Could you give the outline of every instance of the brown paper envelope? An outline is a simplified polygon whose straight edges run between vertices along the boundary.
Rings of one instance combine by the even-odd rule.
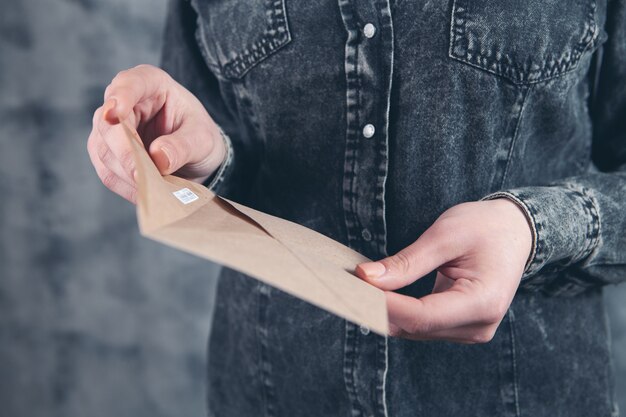
[[[132,146],[136,164],[138,193],[137,208],[139,226],[142,235],[165,244],[237,270],[348,320],[366,327],[382,335],[388,334],[387,312],[384,293],[351,274],[357,264],[368,259],[349,248],[319,233],[300,225],[253,209],[217,196],[202,185],[174,176],[161,176],[146,152],[136,131],[126,124],[122,123]]]

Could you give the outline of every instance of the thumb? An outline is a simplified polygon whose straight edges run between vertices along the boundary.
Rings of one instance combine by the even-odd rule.
[[[149,153],[156,166],[162,175],[166,175],[171,174],[177,171],[189,162],[190,153],[190,147],[187,141],[175,134],[171,134],[158,137],[149,145]]]
[[[355,271],[356,275],[373,285],[384,290],[394,290],[404,287],[421,278],[445,263],[453,259],[453,255],[450,246],[446,244],[446,237],[435,231],[429,229],[415,242],[394,255],[375,262],[367,262],[357,265]]]
[[[124,114],[120,118],[118,101],[114,98],[110,98],[105,101],[103,107],[102,118],[111,124],[116,124],[120,122],[123,118]]]

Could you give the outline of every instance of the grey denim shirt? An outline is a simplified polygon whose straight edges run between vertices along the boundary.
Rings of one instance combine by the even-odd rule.
[[[303,224],[376,259],[392,254],[416,240],[444,210],[461,202],[501,197],[512,199],[526,214],[534,234],[533,249],[517,295],[491,343],[478,345],[411,341],[379,336],[234,271],[222,271],[209,350],[208,395],[211,415],[220,416],[556,416],[615,416],[608,335],[601,288],[626,280],[626,0],[535,1],[512,2],[481,0],[316,0],[171,0],[162,67],[199,97],[224,132],[230,154],[209,185],[217,192],[261,210]],[[433,274],[400,291],[418,297],[432,291]]]

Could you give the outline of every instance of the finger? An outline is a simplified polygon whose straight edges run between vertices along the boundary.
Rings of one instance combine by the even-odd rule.
[[[100,160],[109,170],[129,184],[135,186],[136,181],[134,175],[135,177],[135,171],[131,171],[130,173],[125,169],[123,167],[119,160],[108,147],[105,142],[98,152],[98,156]]]
[[[395,290],[406,286],[460,255],[459,246],[452,240],[454,235],[442,229],[435,223],[414,243],[394,255],[377,262],[369,262],[358,265],[355,271],[357,275],[372,284],[384,290]]]
[[[477,325],[463,326],[451,329],[447,329],[431,334],[431,340],[440,340],[466,344],[481,344],[490,342],[494,337],[499,326],[499,321],[498,323],[486,325]]]
[[[497,325],[470,325],[433,332],[427,337],[411,334],[402,330],[396,326],[394,330],[390,330],[390,336],[395,337],[418,341],[429,341],[434,340],[451,342],[465,344],[477,344],[490,342],[494,337],[498,327]]]
[[[133,151],[125,132],[124,127],[120,124],[106,127],[99,125],[100,128],[98,132],[103,139],[103,144],[99,146],[98,152],[99,156],[103,163],[121,177],[125,179],[132,184],[134,183],[135,172],[136,166]],[[117,172],[118,166],[122,172]]]
[[[121,178],[129,184],[134,186],[135,182],[134,173],[128,173],[122,166],[118,158],[114,154],[96,129],[94,129],[88,140],[88,150],[91,156],[93,152],[95,158],[99,160],[100,162],[117,176]]]
[[[105,120],[111,124],[115,124],[128,117],[138,103],[143,102],[148,102],[142,112],[144,117],[156,114],[161,108],[165,100],[165,88],[169,81],[170,77],[162,69],[147,65],[139,65],[139,66],[123,71],[117,74],[105,91],[104,98],[107,103],[105,115]]]
[[[439,332],[470,325],[491,324],[498,321],[497,315],[487,315],[488,310],[484,304],[483,297],[479,297],[479,288],[472,288],[476,283],[468,281],[460,284],[458,279],[456,286],[445,292],[428,295],[419,299],[392,292],[386,292],[389,322],[400,328],[405,332],[416,337],[424,339],[432,338]],[[464,289],[458,288],[464,285],[468,287]]]
[[[152,142],[149,147],[149,153],[155,164],[161,173],[165,175],[175,173],[185,166],[185,171],[191,171],[198,172],[209,171],[213,165],[219,165],[219,162],[215,161],[213,157],[220,158],[220,155],[214,155],[215,141],[212,130],[208,126],[204,129],[197,126],[201,125],[191,120],[185,123],[177,130],[173,133],[159,137]]]
[[[89,152],[90,158],[98,176],[103,184],[110,190],[136,205],[137,191],[134,185],[127,183],[124,179],[119,177],[111,170],[105,166],[95,153]]]
[[[178,133],[160,136],[151,143],[149,149],[149,154],[162,175],[172,174],[188,163],[191,155],[191,146],[188,140],[184,136]],[[197,153],[199,150],[195,150]]]

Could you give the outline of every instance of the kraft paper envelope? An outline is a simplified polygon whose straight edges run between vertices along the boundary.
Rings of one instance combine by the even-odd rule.
[[[237,270],[348,320],[368,328],[382,335],[389,334],[385,298],[383,292],[351,274],[357,264],[368,259],[342,244],[303,226],[253,209],[217,196],[202,185],[174,176],[161,176],[145,150],[137,132],[125,123],[122,124],[132,145],[136,165],[138,194],[137,212],[140,231],[146,237]]]

